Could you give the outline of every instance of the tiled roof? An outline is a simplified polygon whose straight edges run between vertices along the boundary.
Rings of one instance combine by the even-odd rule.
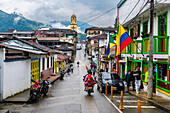
[[[88,30],[95,30],[108,31],[116,31],[117,29],[116,28],[106,27],[89,27],[91,28],[86,28],[85,31],[86,34]]]
[[[34,41],[33,42],[33,43],[28,41],[17,38],[13,38],[16,39],[27,44],[39,49],[45,52],[52,53],[60,53],[60,51],[56,52],[56,51],[47,47],[37,43]]]
[[[98,35],[87,38],[89,39],[107,39],[107,34],[100,34],[102,35]]]
[[[29,57],[30,56],[26,56],[20,55],[19,56],[17,55],[15,56],[5,56],[5,59],[8,60],[23,59],[28,59]]]
[[[64,60],[70,57],[67,56],[64,56],[64,55],[57,54],[57,59],[60,60]]]
[[[70,46],[74,46],[74,44],[67,42],[62,42],[58,40],[38,40],[39,43],[58,43],[58,45],[61,45],[66,44]]]

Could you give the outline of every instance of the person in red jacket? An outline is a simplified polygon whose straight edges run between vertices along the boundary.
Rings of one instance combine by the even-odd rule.
[[[90,70],[88,70],[88,74],[86,75],[84,81],[85,89],[86,91],[87,84],[88,82],[92,82],[93,84],[92,88],[93,86],[94,88],[94,84],[95,80],[92,74],[92,71]]]

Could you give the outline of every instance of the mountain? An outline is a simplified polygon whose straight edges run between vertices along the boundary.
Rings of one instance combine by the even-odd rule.
[[[51,27],[51,26],[43,24],[43,23],[38,22],[27,19],[20,14],[15,13],[15,12],[11,14],[9,14],[1,10],[0,11],[0,32],[4,32],[8,30],[9,29],[15,29],[19,31],[30,31],[35,30],[42,27]]]
[[[69,28],[71,22],[70,21],[52,21],[49,24],[54,27],[63,27],[63,28],[65,27],[65,28]],[[78,31],[81,30],[81,32],[84,32],[86,28],[93,27],[93,26],[81,21],[77,21],[77,26],[78,26],[78,29],[80,29]],[[58,24],[56,25],[56,24]],[[58,26],[57,26],[58,25]]]

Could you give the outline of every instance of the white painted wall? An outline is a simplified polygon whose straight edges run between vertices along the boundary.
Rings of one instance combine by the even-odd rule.
[[[0,48],[0,78],[1,76],[0,81],[0,90],[1,88],[0,93],[1,94],[0,97],[1,95],[0,100],[4,99],[3,98],[3,81],[4,75],[3,77],[4,73],[4,66],[3,61],[5,58],[4,54],[5,56],[5,48]]]
[[[4,75],[3,82],[4,80],[3,87],[3,99],[7,98],[9,96],[14,95],[14,94],[24,90],[25,89],[30,88],[30,79],[31,65],[31,61],[30,59],[28,60],[19,61],[11,62],[4,62]]]

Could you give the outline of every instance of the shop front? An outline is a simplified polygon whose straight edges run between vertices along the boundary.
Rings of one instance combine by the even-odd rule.
[[[168,62],[164,62],[154,61],[153,64],[153,93],[157,94],[161,96],[165,96],[169,97],[170,95],[170,64]],[[143,64],[142,80],[145,87],[145,89],[143,90],[147,91],[148,89],[147,85],[148,83],[148,73],[149,65],[149,61],[144,61]]]

